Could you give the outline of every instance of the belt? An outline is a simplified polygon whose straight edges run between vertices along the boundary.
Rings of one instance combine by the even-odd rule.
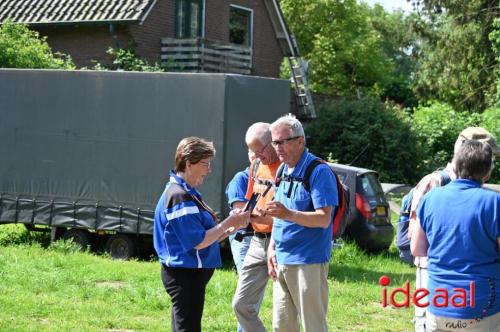
[[[258,238],[262,239],[266,239],[271,237],[271,233],[254,232],[254,235]]]

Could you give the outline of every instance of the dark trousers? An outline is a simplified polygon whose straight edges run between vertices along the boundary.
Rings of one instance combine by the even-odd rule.
[[[214,269],[173,268],[162,265],[161,274],[162,281],[166,291],[171,298],[172,305],[171,318],[171,328],[172,332],[201,332],[201,323],[203,310],[204,306],[206,286],[214,273]]]

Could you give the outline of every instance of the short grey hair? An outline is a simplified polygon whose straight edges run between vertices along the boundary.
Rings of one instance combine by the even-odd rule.
[[[455,168],[458,178],[474,180],[481,183],[486,176],[492,171],[494,159],[491,146],[485,143],[475,140],[465,140],[457,152],[454,159]]]
[[[258,139],[262,144],[268,144],[272,139],[270,127],[269,123],[262,122],[259,122],[252,124],[248,129],[246,133],[245,140],[246,144],[248,144],[254,140],[254,139]]]
[[[288,126],[291,130],[291,134],[294,138],[295,137],[301,136],[305,138],[305,135],[303,127],[300,121],[294,116],[290,114],[288,114],[279,118],[274,122],[270,125],[270,129],[273,130],[278,127],[284,125]]]

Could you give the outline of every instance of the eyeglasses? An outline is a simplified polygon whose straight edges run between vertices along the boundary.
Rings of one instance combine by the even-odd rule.
[[[252,149],[252,152],[256,155],[263,155],[264,152],[268,146],[271,142],[269,142],[259,151],[253,151]]]
[[[297,139],[303,136],[295,136],[293,137],[287,138],[285,139],[272,141],[271,144],[275,147],[277,147],[285,144],[290,141]]]
[[[205,167],[208,168],[212,167],[211,166],[211,162],[200,161],[199,164],[200,164]]]

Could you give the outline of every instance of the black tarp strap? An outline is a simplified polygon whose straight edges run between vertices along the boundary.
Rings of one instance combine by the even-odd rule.
[[[139,207],[137,210],[137,224],[136,235],[139,235],[140,233],[140,224],[141,220],[140,219],[141,210]]]
[[[50,201],[50,205],[49,222],[49,228],[52,225],[53,217],[54,204],[54,200],[52,200]]]
[[[16,196],[15,214],[15,223],[18,223],[19,213],[19,196]]]
[[[31,224],[33,224],[33,226],[35,222],[36,208],[36,199],[34,196],[33,200],[33,204],[31,220]]]
[[[119,211],[119,229],[121,233],[122,231],[122,222],[123,212],[123,208],[120,204]]]
[[[73,228],[76,228],[76,210],[77,206],[76,201],[73,201]]]
[[[99,218],[98,211],[99,207],[99,203],[98,200],[95,204],[95,228],[96,232],[98,230],[99,222]]]

